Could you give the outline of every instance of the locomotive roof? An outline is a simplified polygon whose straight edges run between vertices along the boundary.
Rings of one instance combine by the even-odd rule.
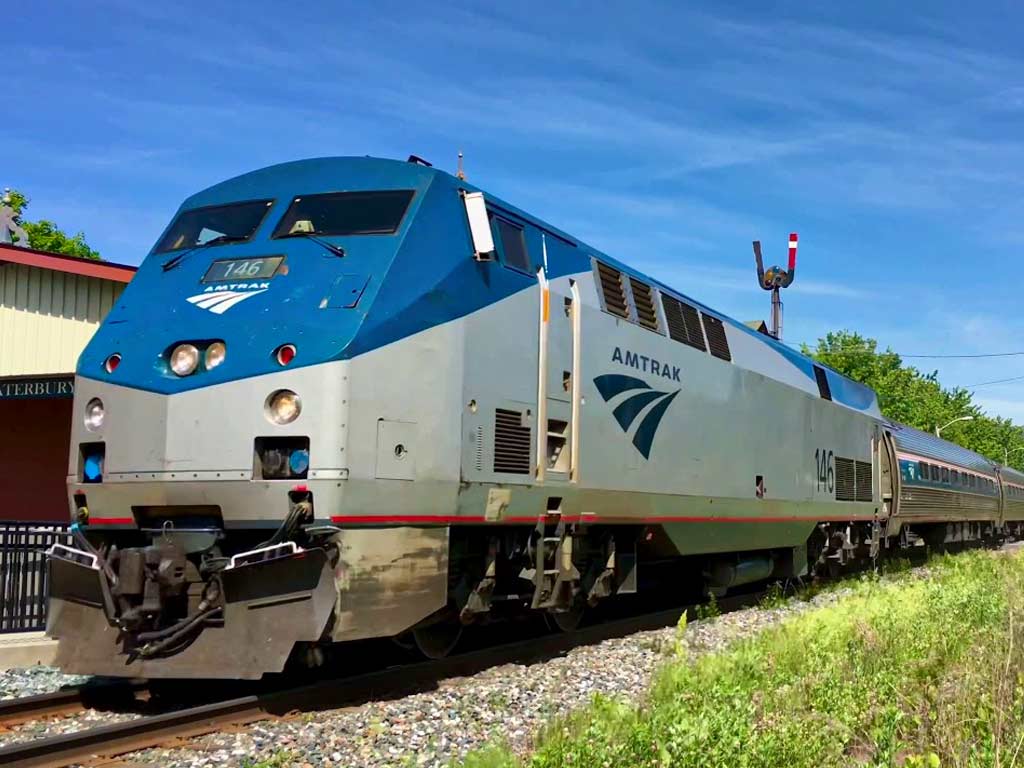
[[[305,187],[310,192],[345,191],[339,179],[358,178],[358,189],[414,189],[422,192],[435,183],[446,184],[454,188],[483,192],[492,204],[528,224],[563,241],[608,265],[657,287],[665,293],[682,300],[719,319],[776,351],[813,381],[815,365],[829,370],[833,397],[838,403],[878,416],[877,399],[873,390],[845,376],[837,371],[717,310],[614,258],[545,221],[464,180],[459,179],[445,171],[413,162],[370,157],[338,156],[297,160],[261,168],[221,182],[190,196],[182,205],[180,210],[272,195],[281,198],[290,198]]]
[[[994,472],[996,464],[980,454],[931,434],[906,425],[891,423],[892,433],[898,448],[926,459],[931,458],[960,466],[974,471],[990,473]]]

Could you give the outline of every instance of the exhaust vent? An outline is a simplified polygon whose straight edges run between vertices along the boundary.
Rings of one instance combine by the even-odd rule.
[[[701,329],[699,317],[695,308],[689,305],[663,293],[662,302],[670,337],[674,340],[691,346],[702,351],[706,351],[703,333]]]
[[[531,470],[531,428],[523,425],[523,417],[522,412],[504,409],[495,409],[495,435],[493,472],[501,473],[528,475]]]
[[[621,272],[600,262],[596,262],[605,310],[614,315],[628,319],[630,313],[626,294]]]
[[[714,356],[727,361],[731,361],[731,354],[725,330],[722,321],[717,318],[701,313],[710,353]]]
[[[649,285],[630,276],[629,280],[638,322],[641,326],[657,332],[659,328],[658,317],[654,303],[653,290]]]
[[[483,467],[484,431],[484,428],[481,424],[475,431],[476,444],[475,451],[475,467],[477,471],[482,471]]]

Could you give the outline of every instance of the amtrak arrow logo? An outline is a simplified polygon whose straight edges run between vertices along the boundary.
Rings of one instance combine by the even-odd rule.
[[[647,407],[653,404],[640,422],[633,435],[632,442],[644,458],[648,459],[656,432],[665,413],[671,403],[681,390],[666,392],[653,390],[645,381],[634,377],[620,374],[609,374],[596,377],[593,381],[606,403],[627,392],[637,392],[622,400],[613,410],[613,415],[625,433],[629,433],[630,428],[633,423]]]
[[[250,297],[263,293],[266,289],[243,291],[222,290],[204,293],[188,297],[187,301],[199,308],[210,311],[215,314],[223,314],[232,307]]]

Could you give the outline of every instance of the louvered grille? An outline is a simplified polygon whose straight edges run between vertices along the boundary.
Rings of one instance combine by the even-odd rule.
[[[712,316],[700,313],[703,320],[705,335],[706,333],[709,350],[714,356],[727,361],[731,361],[731,355],[725,330],[722,321]]]
[[[484,437],[484,428],[482,425],[477,427],[475,434],[476,441],[475,456],[475,466],[478,471],[483,471],[483,459]]]
[[[630,276],[630,285],[633,297],[634,306],[636,310],[638,323],[651,330],[659,331],[659,324],[653,298],[653,290],[650,286]]]
[[[622,273],[600,262],[597,262],[598,273],[606,311],[624,318],[629,318],[629,310],[624,286],[622,280]]]
[[[531,427],[522,425],[522,414],[517,411],[496,408],[495,415],[494,472],[514,474],[530,474]]]
[[[853,460],[839,457],[835,457],[834,461],[835,465],[835,497],[837,501],[856,501],[856,476],[855,463]]]
[[[692,346],[702,351],[706,350],[703,334],[698,314],[695,308],[663,293],[662,302],[670,337],[675,340]]]
[[[873,479],[872,466],[869,462],[855,461],[856,501],[869,502],[873,501]]]

